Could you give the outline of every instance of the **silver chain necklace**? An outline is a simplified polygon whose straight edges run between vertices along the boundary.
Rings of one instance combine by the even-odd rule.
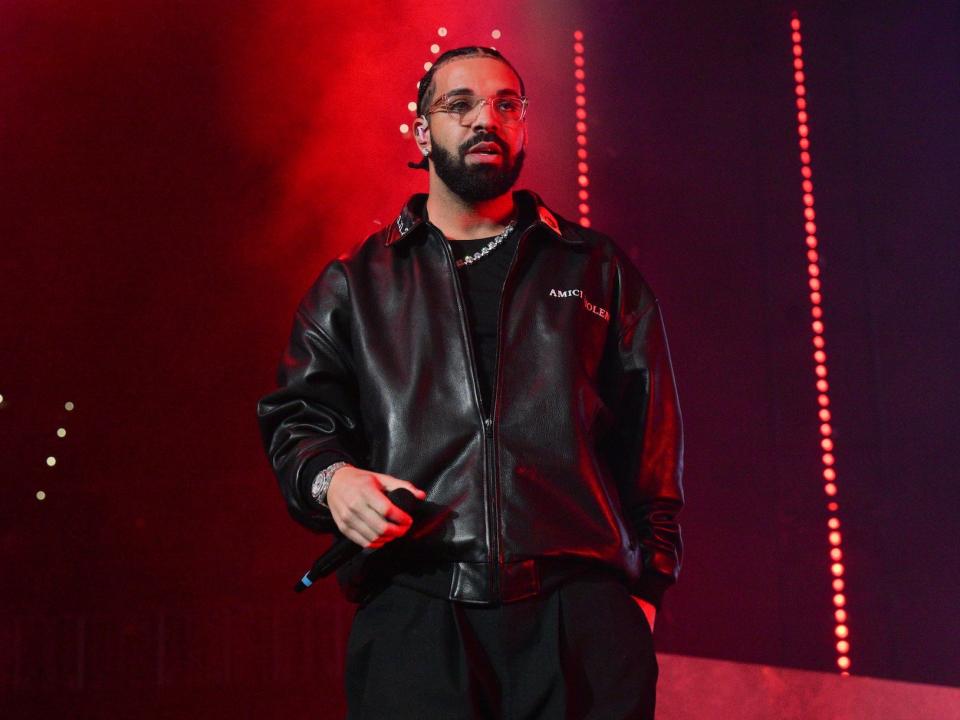
[[[499,245],[507,238],[517,225],[517,221],[514,220],[498,235],[480,250],[475,253],[456,260],[456,267],[459,268],[473,263],[483,258]]]

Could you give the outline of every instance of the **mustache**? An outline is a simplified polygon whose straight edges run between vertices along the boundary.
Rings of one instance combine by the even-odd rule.
[[[465,156],[471,147],[482,142],[488,142],[496,144],[500,148],[501,152],[504,156],[508,156],[508,148],[506,142],[493,133],[488,132],[479,134],[470,139],[460,146],[459,150],[461,157]]]

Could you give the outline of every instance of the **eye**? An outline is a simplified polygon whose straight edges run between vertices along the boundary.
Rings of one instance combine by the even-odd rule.
[[[502,112],[511,114],[520,112],[521,106],[521,100],[508,98],[498,101],[498,109]]]
[[[473,105],[470,101],[463,99],[458,99],[456,100],[452,100],[447,103],[447,110],[451,112],[460,113],[466,113]]]

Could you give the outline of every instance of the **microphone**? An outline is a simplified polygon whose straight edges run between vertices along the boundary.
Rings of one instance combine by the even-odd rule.
[[[299,593],[310,587],[318,579],[326,577],[365,549],[346,537],[341,537],[313,563],[312,567],[299,581],[294,588],[295,592]],[[414,512],[419,501],[414,494],[402,486],[386,493],[386,497],[394,504],[415,518]]]

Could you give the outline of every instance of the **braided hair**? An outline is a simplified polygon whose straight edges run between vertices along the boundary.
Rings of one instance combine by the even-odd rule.
[[[494,58],[504,63],[512,70],[519,80],[521,95],[525,95],[525,89],[523,79],[512,64],[498,51],[492,47],[478,46],[463,46],[446,51],[440,55],[423,76],[419,83],[417,102],[417,115],[421,116],[428,110],[430,105],[434,100],[435,90],[434,75],[439,67],[455,59],[474,56],[486,56]],[[409,168],[429,170],[429,161],[427,156],[423,156],[418,163],[408,162]]]

